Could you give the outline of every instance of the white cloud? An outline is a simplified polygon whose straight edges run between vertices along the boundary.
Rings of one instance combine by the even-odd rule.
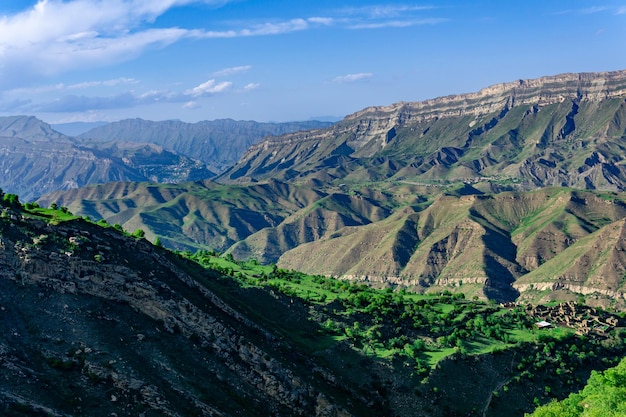
[[[335,23],[335,19],[328,17],[313,17],[306,19],[311,23],[318,24],[322,25],[329,26]]]
[[[249,64],[244,66],[240,66],[222,69],[211,74],[214,77],[220,77],[229,76],[240,73],[244,73],[248,71],[252,68]]]
[[[110,87],[114,86],[132,84],[136,84],[140,82],[132,78],[120,77],[120,78],[98,81],[91,81],[73,84],[67,86],[66,89],[79,89],[95,87],[104,86]]]
[[[216,83],[215,79],[211,79],[197,86],[192,89],[186,91],[185,94],[194,97],[198,97],[222,92],[229,88],[232,84],[232,82],[227,81],[219,83]]]
[[[250,91],[256,89],[260,87],[260,84],[258,83],[250,83],[243,87],[243,91]]]
[[[237,30],[215,31],[205,31],[195,30],[191,32],[192,37],[205,38],[227,38],[244,37],[261,36],[276,35],[299,31],[311,28],[311,25],[319,25],[319,18],[307,19],[297,18],[281,22],[271,22],[250,26],[252,27]]]
[[[569,9],[560,11],[555,13],[557,15],[572,14],[576,14],[587,15],[592,14],[599,13],[611,10],[609,7],[601,6],[592,6],[592,7],[576,9]],[[619,8],[617,12],[619,15]]]
[[[421,6],[399,5],[376,5],[372,6],[345,8],[339,10],[339,13],[351,15],[366,15],[372,18],[380,18],[395,17],[408,14],[414,12],[420,12],[434,9],[434,6]]]
[[[34,95],[52,92],[60,92],[70,90],[85,89],[104,86],[107,87],[112,87],[122,85],[137,84],[140,82],[132,78],[121,77],[119,78],[106,80],[88,81],[68,85],[61,83],[32,87],[11,89],[4,92],[5,95],[13,96],[18,95]]]
[[[403,28],[428,24],[433,25],[448,22],[450,19],[435,17],[424,17],[424,13],[438,8],[430,6],[396,5],[375,5],[377,6],[349,7],[336,10],[336,14],[346,16],[336,21],[341,22],[344,27],[351,29],[370,29],[393,28]]]
[[[205,29],[188,29],[180,27],[150,27],[155,19],[174,7],[197,3],[221,5],[234,0],[39,0],[35,5],[19,13],[0,17],[0,84],[15,85],[15,80],[23,80],[43,75],[50,76],[77,69],[106,66],[133,59],[151,47],[164,47],[186,38],[207,39],[277,35],[335,25],[361,29],[372,29],[384,27],[404,27],[419,24],[438,24],[442,19],[417,19],[413,14],[430,8],[421,6],[379,6],[343,11],[351,17],[346,19],[319,16],[272,21],[220,31]],[[213,76],[224,76],[248,70],[249,65],[227,69]],[[354,13],[359,15],[355,20]]]
[[[363,23],[357,23],[350,26],[349,25],[350,29],[369,29],[392,28],[400,28],[416,26],[421,25],[433,25],[447,22],[450,20],[443,18],[427,18],[429,19],[399,20],[388,20],[379,22]]]
[[[142,92],[126,91],[106,96],[92,96],[72,94],[67,94],[74,90],[100,86],[113,86],[138,83],[133,78],[120,78],[109,80],[78,83],[70,85],[59,84],[29,89],[16,89],[4,93],[4,99],[0,101],[0,112],[14,113],[18,112],[26,114],[39,112],[50,113],[67,113],[131,108],[144,105],[163,103],[183,103],[182,107],[186,109],[192,109],[200,107],[200,101],[204,98],[227,92],[232,87],[233,83],[229,81],[218,82],[213,78],[195,87],[182,91],[156,90],[149,90]],[[40,95],[51,92],[66,92],[65,95],[52,99],[41,99]],[[250,83],[232,93],[245,92],[257,88],[260,84]],[[29,94],[32,98],[26,98]]]
[[[96,67],[134,58],[149,46],[165,46],[186,37],[193,36],[193,31],[179,28],[151,28],[147,27],[154,19],[173,7],[202,1],[195,0],[39,0],[34,6],[20,13],[8,16],[0,16],[0,75],[6,82],[8,77],[20,78],[29,75],[54,75],[72,69],[90,66]],[[218,0],[210,1],[205,0],[204,3],[225,3]]]
[[[201,107],[197,101],[188,101],[190,102],[186,102],[182,107],[185,109],[196,109]]]
[[[339,83],[347,83],[365,80],[370,78],[373,77],[373,73],[358,73],[354,74],[350,74],[342,76],[335,77],[332,82]]]

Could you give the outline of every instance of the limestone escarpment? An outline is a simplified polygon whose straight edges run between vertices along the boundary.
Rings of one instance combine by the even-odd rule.
[[[413,119],[424,120],[435,118],[471,115],[475,117],[496,112],[505,107],[511,108],[518,105],[532,105],[545,106],[571,100],[600,101],[613,98],[626,98],[626,70],[612,72],[592,73],[572,73],[511,82],[498,84],[484,88],[475,93],[448,96],[417,102],[402,102],[390,106],[374,107],[367,108],[346,117],[346,120],[358,119],[367,114],[386,116],[389,121],[395,119],[396,123],[403,123]]]
[[[529,188],[560,185],[588,188],[623,189],[626,177],[617,143],[625,132],[624,118],[626,91],[626,70],[601,73],[566,74],[494,85],[475,93],[443,97],[417,102],[403,102],[386,106],[370,107],[348,116],[342,121],[329,128],[269,138],[251,147],[235,166],[220,177],[220,181],[247,181],[271,178],[286,179],[320,178],[327,181],[442,178],[463,179],[499,176],[522,182]],[[453,158],[441,158],[442,152]]]

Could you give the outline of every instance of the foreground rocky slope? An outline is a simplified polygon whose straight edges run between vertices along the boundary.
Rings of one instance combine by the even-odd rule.
[[[79,220],[54,227],[36,219],[23,219],[16,211],[6,208],[0,221],[0,278],[3,290],[0,294],[1,321],[0,352],[1,373],[0,408],[3,415],[175,415],[350,415],[344,398],[337,398],[331,381],[323,377],[324,373],[312,374],[305,358],[292,351],[275,336],[230,307],[206,285],[194,278],[166,252],[154,247],[146,241],[124,236],[113,228],[105,229]],[[205,275],[201,280],[215,280],[217,276]]]
[[[243,272],[227,271],[228,277],[109,226],[105,227],[69,215],[63,210],[24,209],[11,198],[0,201],[0,414],[8,416],[52,415],[57,416],[231,416],[350,416],[520,416],[534,408],[535,396],[546,402],[580,388],[592,370],[609,367],[624,350],[620,337],[624,323],[618,316],[567,304],[572,316],[598,317],[611,325],[604,329],[593,329],[582,339],[570,330],[536,336],[534,317],[520,308],[504,310],[492,304],[471,302],[449,293],[427,298],[401,292],[377,291],[319,277],[306,277],[252,263],[254,270],[245,280],[243,265],[229,263]],[[313,301],[310,295],[293,292],[304,281],[321,285],[308,287],[317,295],[332,294],[333,301]],[[264,270],[283,277],[280,285],[268,283]]]
[[[550,186],[569,186],[578,188],[624,190],[626,186],[623,145],[626,128],[626,71],[600,73],[566,74],[532,80],[523,80],[491,86],[475,93],[437,98],[421,102],[398,103],[385,107],[371,107],[351,115],[330,128],[269,138],[251,147],[238,163],[220,177],[223,182],[245,182],[270,178],[289,180],[313,178],[344,183],[393,179],[432,182],[461,180],[492,183],[510,188],[527,189]]]

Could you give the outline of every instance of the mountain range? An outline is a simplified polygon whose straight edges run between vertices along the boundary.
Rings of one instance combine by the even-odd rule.
[[[231,168],[219,177],[222,182],[256,181],[270,178],[282,180],[300,180],[314,178],[327,182],[348,183],[395,180],[438,184],[447,181],[470,181],[498,189],[532,189],[550,186],[565,186],[588,189],[625,190],[626,172],[624,166],[624,133],[626,129],[626,71],[602,73],[566,74],[532,80],[523,80],[491,86],[475,93],[438,98],[421,102],[398,103],[385,107],[371,107],[351,115],[329,128],[269,138],[254,146]]]
[[[520,416],[579,389],[619,361],[626,353],[626,210],[624,142],[626,135],[626,71],[568,74],[496,85],[474,93],[364,109],[335,124],[292,124],[281,126],[227,120],[194,124],[129,120],[98,127],[78,137],[65,136],[34,117],[19,116],[0,119],[0,166],[5,174],[0,187],[0,414],[12,417],[36,415],[242,416]]]
[[[260,140],[267,135],[317,126],[328,126],[325,122],[279,123],[269,124],[228,120],[191,124],[179,122],[149,122],[137,119],[118,122],[96,127],[84,134],[85,138],[67,136],[56,131],[48,124],[31,116],[0,117],[0,168],[4,174],[0,181],[0,187],[8,192],[18,194],[25,200],[33,200],[48,192],[77,188],[90,184],[117,181],[151,181],[167,183],[206,179],[214,176],[227,164],[234,162],[245,150],[249,144]]]
[[[267,136],[276,136],[297,131],[328,127],[333,123],[316,121],[273,123],[263,123],[252,121],[238,121],[227,119],[189,123],[174,120],[157,122],[139,119],[128,119],[96,127],[80,135],[84,139],[90,141],[112,141],[150,143],[158,145],[182,155],[201,161],[210,169],[215,172],[220,173],[234,164],[249,147]]]
[[[111,183],[44,196],[39,202],[66,205],[73,212],[118,223],[130,230],[142,227],[150,238],[159,237],[167,247],[182,249],[210,248],[243,259],[254,259],[308,272],[370,282],[376,285],[400,285],[430,292],[452,287],[469,295],[505,301],[525,298],[531,300],[574,299],[581,294],[597,305],[622,307],[626,266],[619,249],[623,218],[624,154],[626,95],[626,70],[606,73],[568,74],[496,85],[471,94],[365,109],[330,127],[265,138],[213,182],[206,181],[173,185]]]

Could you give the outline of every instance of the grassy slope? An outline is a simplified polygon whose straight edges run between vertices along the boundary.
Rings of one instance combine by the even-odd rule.
[[[228,251],[240,259],[254,258],[263,262],[278,262],[280,266],[314,273],[398,284],[432,291],[461,286],[466,295],[508,300],[517,297],[511,289],[512,283],[531,271],[544,276],[547,282],[567,273],[576,275],[590,293],[592,289],[617,291],[621,288],[624,265],[619,256],[612,256],[603,268],[586,268],[581,264],[574,265],[575,271],[562,270],[560,275],[552,275],[556,267],[546,263],[577,242],[611,223],[626,217],[626,203],[619,193],[583,191],[565,188],[549,188],[526,193],[512,192],[485,195],[441,194],[444,188],[423,186],[407,183],[392,183],[385,187],[379,183],[337,187],[301,184],[293,185],[273,181],[249,186],[220,185],[215,183],[159,184],[115,184],[90,187],[64,194],[59,203],[80,214],[95,214],[94,218],[106,217],[111,224],[118,223],[128,230],[144,229],[151,242],[157,237],[168,247]],[[526,291],[529,286],[517,286]]]

